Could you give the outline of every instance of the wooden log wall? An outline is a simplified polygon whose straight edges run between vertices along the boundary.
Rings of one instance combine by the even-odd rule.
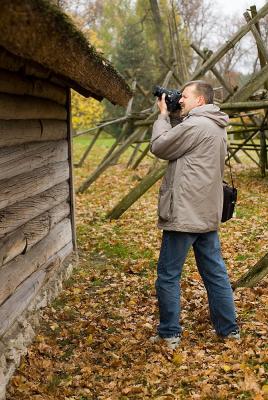
[[[72,186],[71,149],[69,118],[69,89],[54,83],[45,73],[34,77],[34,70],[18,65],[10,57],[7,64],[5,55],[0,56],[0,223],[0,341],[19,315],[26,309],[49,278],[62,262],[74,249],[73,190]]]

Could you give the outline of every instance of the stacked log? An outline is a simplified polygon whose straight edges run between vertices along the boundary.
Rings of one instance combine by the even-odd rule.
[[[73,206],[72,202],[70,130],[69,126],[69,90],[48,80],[33,76],[28,76],[16,70],[15,64],[12,72],[6,69],[1,62],[0,74],[0,222],[0,341],[4,340],[5,336],[16,320],[29,306],[51,276],[56,273],[65,257],[74,250]]]

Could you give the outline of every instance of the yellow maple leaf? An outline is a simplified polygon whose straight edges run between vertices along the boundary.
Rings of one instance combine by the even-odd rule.
[[[178,353],[173,355],[173,360],[172,360],[175,365],[179,365],[182,364],[183,360],[184,362],[184,358],[182,354]]]
[[[221,367],[225,372],[229,372],[231,369],[232,368],[228,365],[224,365]]]
[[[88,345],[91,345],[93,342],[93,337],[91,333],[87,338],[86,340]]]

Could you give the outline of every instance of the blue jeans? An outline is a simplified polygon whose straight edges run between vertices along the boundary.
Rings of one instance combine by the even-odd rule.
[[[231,332],[237,330],[236,316],[232,290],[226,268],[221,253],[219,240],[217,231],[202,233],[188,233],[172,231],[163,231],[163,235],[162,242],[158,264],[156,286],[159,307],[160,321],[158,328],[158,334],[164,338],[175,336],[181,333],[181,327],[179,322],[180,314],[180,281],[183,265],[190,247],[192,244],[194,252],[197,266],[207,291],[211,320],[217,334],[221,336],[226,336]]]

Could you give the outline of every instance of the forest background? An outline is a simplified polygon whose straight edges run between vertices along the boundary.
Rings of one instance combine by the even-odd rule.
[[[167,67],[174,63],[174,51],[171,38],[175,23],[176,39],[180,41],[181,51],[181,56],[178,62],[177,72],[184,79],[190,76],[200,62],[200,58],[190,46],[192,42],[200,49],[204,50],[209,49],[214,51],[245,23],[243,15],[228,16],[215,7],[213,0],[129,0],[55,0],[58,5],[69,14],[93,46],[107,58],[129,82],[129,74],[133,75],[144,90],[148,94],[146,98],[140,94],[136,93],[132,111],[139,111],[152,105],[154,98],[150,94],[154,85],[161,84],[167,72]],[[260,67],[254,37],[249,33],[230,50],[217,65],[218,71],[233,88],[246,82]],[[75,130],[82,130],[95,125],[98,121],[122,115],[124,110],[105,101],[100,103],[92,99],[85,99],[73,91],[73,124]],[[215,95],[221,100],[224,95],[224,91],[212,74],[208,73],[205,78],[216,88]],[[264,42],[268,39],[268,21],[267,17],[261,20],[261,29]],[[119,131],[112,127],[108,132],[116,135]],[[178,82],[171,81],[169,86],[178,88]]]

